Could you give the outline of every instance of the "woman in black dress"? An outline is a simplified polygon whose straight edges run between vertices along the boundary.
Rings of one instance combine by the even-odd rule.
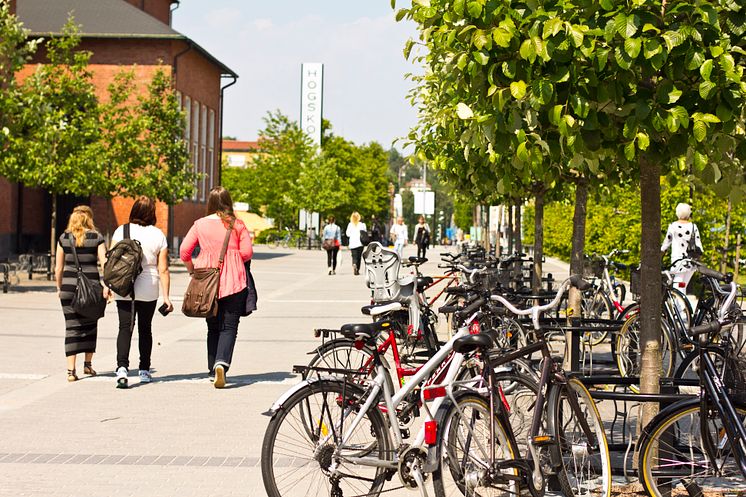
[[[103,236],[94,227],[92,210],[87,206],[78,206],[73,211],[69,220],[67,230],[59,238],[56,252],[55,275],[57,288],[65,319],[66,332],[65,337],[65,353],[67,357],[67,381],[75,381],[79,378],[76,373],[76,362],[77,354],[84,353],[84,374],[95,376],[96,372],[92,367],[92,358],[96,348],[97,332],[97,321],[77,314],[71,306],[77,283],[77,271],[71,246],[74,242],[81,267],[86,277],[92,280],[99,280],[99,264],[103,267],[105,260],[106,249]],[[104,285],[104,297],[109,298],[109,290]]]

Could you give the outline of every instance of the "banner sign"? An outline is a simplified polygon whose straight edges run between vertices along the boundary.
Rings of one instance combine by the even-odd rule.
[[[321,129],[323,105],[323,64],[319,63],[302,63],[301,92],[301,106],[300,125],[304,132],[309,135],[317,146],[321,147]]]
[[[417,192],[414,192],[414,214],[430,215],[434,215],[435,205],[435,193],[432,191],[421,191]]]

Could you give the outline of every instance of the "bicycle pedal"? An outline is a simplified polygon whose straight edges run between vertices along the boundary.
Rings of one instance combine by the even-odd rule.
[[[535,447],[544,447],[556,444],[556,440],[553,436],[547,435],[541,435],[533,437],[532,442]]]

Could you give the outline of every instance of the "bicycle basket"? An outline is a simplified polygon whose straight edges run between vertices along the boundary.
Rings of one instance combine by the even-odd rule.
[[[602,258],[593,256],[590,257],[586,256],[583,263],[583,276],[586,278],[602,278],[604,269],[604,262]]]
[[[723,383],[731,399],[737,402],[746,402],[746,356],[731,351],[725,361],[725,369],[723,377]]]
[[[639,266],[631,268],[630,273],[630,292],[635,296],[639,296],[641,291],[640,286],[640,267]]]

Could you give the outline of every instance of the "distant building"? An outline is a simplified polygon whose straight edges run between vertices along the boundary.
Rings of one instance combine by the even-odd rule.
[[[177,94],[187,118],[185,136],[188,143],[194,170],[204,176],[195,184],[196,194],[173,207],[158,205],[158,226],[163,230],[172,246],[184,236],[195,219],[205,214],[207,192],[220,182],[220,137],[222,133],[222,104],[224,87],[237,78],[237,74],[192,40],[171,28],[171,18],[179,4],[178,0],[11,0],[11,7],[34,37],[57,37],[70,12],[81,27],[82,42],[80,48],[93,52],[90,65],[99,94],[103,96],[114,75],[122,69],[134,67],[138,91],[143,91],[159,66],[172,76]],[[48,252],[51,202],[50,196],[41,191],[24,187],[0,178],[0,257],[31,251]],[[90,203],[94,211],[97,225],[104,234],[111,233],[116,226],[126,221],[133,201],[126,198],[79,198],[66,196],[58,199],[57,232],[65,227],[68,216],[74,206],[81,203]],[[42,46],[34,59],[18,75],[21,79],[34,71],[37,64],[46,63]],[[228,78],[229,83],[222,84],[223,78]]]
[[[405,187],[399,190],[409,190],[413,193],[418,192],[430,191],[432,186],[421,178],[415,178],[405,184]]]
[[[254,158],[258,152],[258,142],[254,141],[243,141],[222,139],[222,163],[227,166],[232,167],[250,167],[253,163]]]

